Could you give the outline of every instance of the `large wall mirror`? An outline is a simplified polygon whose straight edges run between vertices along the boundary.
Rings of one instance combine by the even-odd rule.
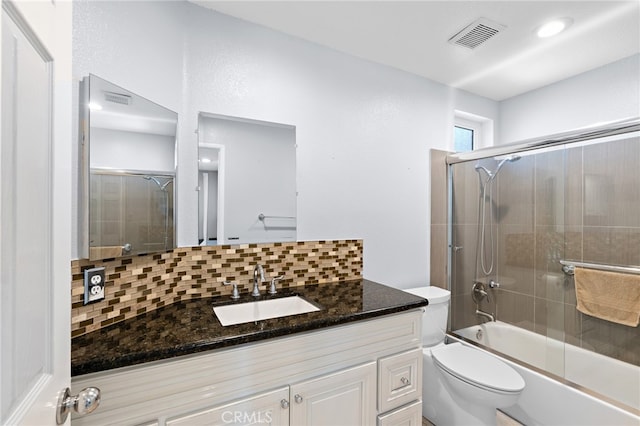
[[[290,241],[296,241],[296,147],[294,126],[227,116],[201,113],[198,120],[198,134],[199,244],[206,245]]]
[[[168,250],[175,247],[175,228],[174,224],[176,176],[176,144],[177,114],[127,90],[94,75],[83,78],[80,89],[80,107],[82,134],[81,169],[84,204],[88,205],[81,221],[80,240],[80,256],[92,259],[102,259]]]

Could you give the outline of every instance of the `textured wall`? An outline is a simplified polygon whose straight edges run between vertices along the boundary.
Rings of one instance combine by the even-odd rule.
[[[363,245],[361,240],[336,240],[330,241],[254,244],[180,248],[164,253],[100,261],[78,260],[72,261],[72,338],[181,300],[231,294],[231,286],[223,286],[223,280],[236,282],[242,294],[252,290],[253,267],[258,263],[264,266],[266,279],[285,274],[285,279],[278,285],[284,288],[313,283],[322,283],[362,279],[362,259]],[[83,305],[83,272],[86,268],[105,266],[106,299],[93,304]]]

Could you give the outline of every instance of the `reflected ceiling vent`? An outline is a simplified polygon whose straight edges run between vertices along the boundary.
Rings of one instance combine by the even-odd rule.
[[[500,32],[507,28],[506,26],[495,22],[485,18],[480,18],[475,21],[460,31],[455,35],[449,39],[449,43],[465,47],[471,49],[475,49]]]
[[[104,93],[105,99],[106,101],[124,105],[130,105],[131,101],[131,96],[123,94],[113,92],[105,91]]]

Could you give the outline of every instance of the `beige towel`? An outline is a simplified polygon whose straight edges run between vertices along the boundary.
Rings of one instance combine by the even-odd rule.
[[[609,321],[633,327],[639,326],[640,318],[640,275],[596,270],[575,267],[575,286],[577,301],[577,309],[582,313]]]

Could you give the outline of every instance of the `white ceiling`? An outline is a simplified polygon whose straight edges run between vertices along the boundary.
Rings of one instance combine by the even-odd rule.
[[[196,4],[368,60],[393,67],[495,100],[503,100],[604,65],[640,52],[640,1],[478,1],[268,1],[227,1],[191,0]],[[447,43],[451,37],[481,16],[504,25],[506,29],[473,50]],[[537,39],[533,30],[546,21],[559,17],[570,17],[575,22],[567,31],[551,39]]]

